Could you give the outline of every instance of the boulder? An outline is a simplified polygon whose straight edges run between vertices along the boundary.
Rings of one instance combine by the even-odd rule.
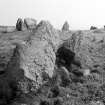
[[[19,59],[20,59],[19,63],[20,65],[20,69],[24,71],[24,76],[29,79],[29,80],[34,81],[34,86],[35,84],[34,88],[36,89],[40,87],[39,86],[43,84],[44,80],[43,82],[44,78],[43,79],[42,74],[44,71],[47,75],[48,74],[49,77],[52,77],[55,63],[55,54],[51,46],[50,47],[46,41],[37,41],[35,38],[33,41],[32,39],[31,45],[25,45],[19,46],[19,49],[18,49],[20,57]]]
[[[17,31],[22,31],[26,30],[26,27],[22,19],[20,17],[17,21],[16,26]]]
[[[57,46],[59,42],[59,37],[55,30],[49,22],[43,21],[38,25],[36,30],[32,34],[30,31],[31,36],[27,37],[27,39],[19,41],[18,39],[16,42],[16,38],[14,41],[11,41],[11,44],[6,44],[4,48],[2,51],[7,51],[5,54],[5,58],[3,55],[4,53],[0,53],[0,56],[3,56],[1,59],[1,63],[0,69],[1,67],[0,82],[0,95],[3,95],[2,100],[0,103],[6,102],[8,103],[7,101],[15,98],[19,93],[23,94],[27,94],[31,92],[36,92],[37,89],[49,80],[47,79],[50,78],[53,76],[53,72],[54,70],[56,57],[55,54],[55,49]],[[11,53],[8,55],[9,51]],[[3,62],[4,59],[4,63],[2,63]],[[6,57],[6,61],[5,59]],[[8,46],[10,47],[7,47]],[[1,49],[0,51],[1,52]],[[2,72],[3,71],[5,72]]]
[[[89,76],[90,74],[90,70],[89,69],[85,69],[84,71],[83,69],[83,75],[85,76]]]
[[[60,40],[59,35],[56,29],[54,28],[53,27],[48,21],[44,21],[42,20],[37,26],[35,32],[35,37],[36,37],[41,40],[45,40],[49,43],[48,44],[52,46],[54,51],[57,51],[58,47],[60,44]]]
[[[59,44],[59,36],[57,34],[55,29],[47,22],[43,21],[44,22],[40,22],[36,29],[36,30],[33,36],[31,36],[30,40],[28,40],[27,44],[23,45],[19,47],[20,61],[20,68],[24,71],[25,77],[26,77],[31,80],[35,82],[35,87],[37,88],[45,82],[43,82],[44,78],[42,77],[42,73],[44,72],[50,77],[52,77],[55,64],[56,56],[55,57],[55,52],[54,52],[57,45],[58,42]]]
[[[62,31],[69,31],[69,25],[67,21],[66,21],[63,26],[62,29]]]
[[[104,33],[95,33],[92,31],[78,31],[73,34],[72,35],[70,38],[65,41],[64,40],[64,45],[70,48],[71,50],[71,51],[75,52],[78,57],[79,57],[83,68],[86,69],[97,69],[101,68],[101,69],[103,68],[104,70],[105,65],[104,67],[105,57],[105,47],[104,49],[105,43],[105,38]]]
[[[27,18],[24,19],[24,24],[26,25],[27,29],[35,29],[36,28],[36,24],[37,24],[35,19]]]
[[[90,30],[94,30],[98,28],[94,26],[93,26],[92,27],[91,25]]]

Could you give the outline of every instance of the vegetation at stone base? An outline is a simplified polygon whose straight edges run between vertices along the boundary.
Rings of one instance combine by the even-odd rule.
[[[104,77],[100,75],[92,74],[86,77],[78,77],[78,78],[71,73],[69,73],[69,77],[68,79],[66,75],[64,75],[63,79],[60,72],[59,72],[51,79],[49,79],[49,81],[38,89],[36,93],[32,93],[24,95],[21,94],[20,100],[19,98],[15,99],[19,101],[15,101],[18,102],[23,103],[27,105],[89,105],[91,102],[96,101],[100,101],[104,103],[105,105],[105,86]],[[82,82],[78,81],[81,80]],[[13,105],[15,105],[14,103]],[[68,84],[65,84],[66,83]],[[33,104],[34,103],[36,104]]]

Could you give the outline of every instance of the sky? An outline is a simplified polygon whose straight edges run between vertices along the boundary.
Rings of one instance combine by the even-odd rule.
[[[50,21],[51,24],[56,28],[61,29],[65,21],[69,21],[68,22],[70,26],[70,29],[75,29],[73,30],[82,29],[89,29],[92,25],[100,28],[104,26],[105,24],[105,0],[0,0],[0,25],[7,25],[12,26],[10,25],[15,25],[18,18],[23,18],[21,19],[27,18],[27,17],[36,19],[38,23],[42,20],[46,20]]]

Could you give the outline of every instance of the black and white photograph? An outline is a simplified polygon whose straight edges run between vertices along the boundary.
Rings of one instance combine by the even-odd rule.
[[[105,105],[105,0],[0,0],[0,105]]]

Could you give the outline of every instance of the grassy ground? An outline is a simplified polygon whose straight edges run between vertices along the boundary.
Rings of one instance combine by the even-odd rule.
[[[21,93],[21,98],[17,98],[18,102],[23,103],[28,103],[25,105],[99,105],[94,102],[101,102],[105,104],[105,80],[104,82],[105,76],[104,77],[105,72],[103,70],[103,72],[99,74],[95,74],[95,73],[90,75],[86,77],[78,77],[71,73],[68,74],[68,76],[63,73],[60,73],[63,72],[59,70],[57,71],[55,76],[51,79],[39,89],[38,89],[36,93],[33,92],[29,94],[23,95]],[[21,104],[17,104],[15,105],[20,105]],[[12,104],[14,105],[16,104]]]

